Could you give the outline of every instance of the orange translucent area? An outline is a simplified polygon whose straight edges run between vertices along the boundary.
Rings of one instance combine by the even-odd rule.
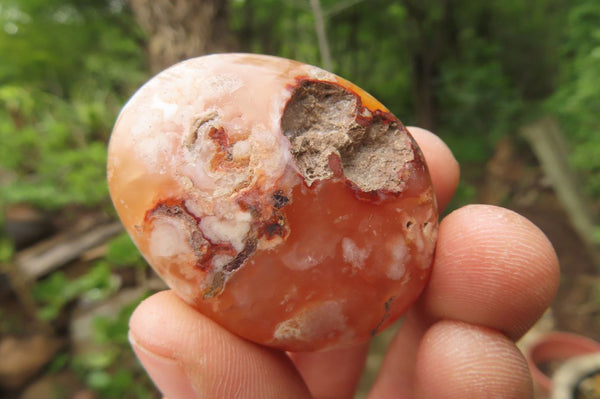
[[[357,199],[354,190],[341,181],[316,182],[310,189],[301,184],[294,189],[292,200],[284,209],[290,233],[285,243],[267,251],[259,251],[231,276],[220,296],[209,300],[197,299],[195,307],[232,331],[253,341],[291,351],[308,351],[349,345],[365,341],[397,319],[411,305],[422,290],[428,278],[433,243],[427,243],[423,250],[415,240],[411,242],[409,230],[419,228],[424,223],[432,223],[433,194],[428,184],[428,177],[424,169],[414,176],[415,182],[423,181],[401,197],[387,199],[378,204]],[[402,261],[394,258],[398,244],[406,243],[407,253]]]
[[[391,112],[387,108],[376,99],[368,93],[353,83],[349,81],[339,77],[337,77],[337,83],[351,92],[357,94],[361,101],[361,105],[366,108],[373,112],[379,111],[387,113]]]
[[[431,182],[421,152],[413,141],[400,137],[408,133],[383,105],[352,83],[320,69],[288,60],[267,56],[232,54],[194,58],[168,69],[142,87],[123,110],[109,143],[108,180],[115,208],[133,240],[155,270],[181,298],[235,334],[258,343],[290,351],[316,351],[364,342],[402,315],[423,290],[429,276],[437,229],[437,211]],[[399,162],[401,184],[374,186],[348,182],[338,149],[317,150],[329,152],[328,164],[331,180],[303,180],[296,158],[299,150],[291,148],[281,121],[299,82],[308,80],[342,86],[361,99],[358,109],[327,107],[337,113],[328,117],[335,126],[336,116],[348,118],[348,112],[362,128],[373,122],[397,124],[398,140],[405,144],[398,157],[388,153],[390,162]],[[383,187],[398,193],[360,192],[355,184],[367,190]],[[380,148],[373,148],[371,153],[381,157]],[[368,181],[372,174],[362,173]]]

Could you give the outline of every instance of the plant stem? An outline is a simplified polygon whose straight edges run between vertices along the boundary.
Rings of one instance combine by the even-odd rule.
[[[333,65],[326,33],[325,23],[321,6],[320,0],[310,0],[311,6],[315,21],[315,26],[319,47],[321,58],[322,65],[324,69],[331,71]]]

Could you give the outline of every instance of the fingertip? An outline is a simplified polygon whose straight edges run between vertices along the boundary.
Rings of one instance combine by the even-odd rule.
[[[407,127],[407,128],[421,149],[425,158],[432,179],[432,183],[435,191],[440,209],[444,209],[452,197],[457,187],[460,175],[460,168],[458,163],[449,147],[444,143],[442,139],[430,131],[417,127]]]
[[[556,293],[559,281],[559,270],[557,256],[550,242],[541,230],[524,217],[508,209],[485,205],[471,205],[455,211],[446,217],[440,225],[436,255],[432,277],[424,297],[426,306],[430,312],[438,318],[453,319],[497,329],[504,332],[513,339],[519,339],[543,313]]]
[[[282,353],[249,342],[229,332],[182,301],[172,291],[164,291],[156,294],[142,302],[134,312],[130,320],[129,339],[140,361],[163,394],[170,399],[179,399],[199,397],[234,397],[240,392],[245,392],[250,397],[273,398],[308,398],[309,392],[288,357]]]
[[[364,367],[370,344],[366,343],[351,347],[319,352],[309,352],[289,353],[290,357],[308,385],[314,398],[348,398],[353,397],[359,383]]]
[[[177,346],[171,345],[172,337],[170,336],[172,331],[184,331],[181,327],[189,323],[189,319],[193,318],[193,314],[189,314],[185,306],[181,306],[180,300],[169,291],[162,291],[144,300],[134,311],[129,322],[129,341],[138,359],[161,393],[167,397],[172,399],[201,397],[195,390],[187,373],[185,366],[177,354]],[[168,321],[173,329],[157,328]],[[165,310],[171,316],[167,321],[165,318]]]
[[[129,333],[130,341],[133,339],[136,344],[160,356],[171,358],[173,357],[173,348],[170,344],[170,336],[172,331],[185,332],[192,321],[195,317],[194,312],[170,291],[161,291],[143,300],[134,311],[129,321]],[[166,329],[160,328],[156,326],[164,325],[166,321],[165,316],[168,316],[168,321],[171,328]]]
[[[129,338],[130,343],[138,359],[161,393],[167,397],[176,399],[179,398],[194,398],[199,397],[192,386],[184,368],[176,359],[162,356],[146,348],[137,342],[134,334],[130,333]]]
[[[531,398],[533,394],[533,386],[526,362],[520,352],[511,340],[497,331],[460,322],[450,321],[442,321],[432,326],[426,334],[419,348],[416,367],[416,379],[415,398],[446,398],[450,399],[491,398]]]

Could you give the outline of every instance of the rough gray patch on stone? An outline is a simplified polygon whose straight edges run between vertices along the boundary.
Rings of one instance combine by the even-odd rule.
[[[343,174],[362,191],[367,192],[381,190],[400,192],[404,189],[405,183],[402,172],[415,157],[412,142],[407,133],[399,127],[399,122],[371,114],[360,106],[358,97],[343,87],[328,82],[306,81],[299,85],[295,90],[283,113],[281,124],[283,133],[290,141],[292,152],[297,165],[307,184],[311,185],[314,181],[329,179],[336,175],[330,164],[332,154],[339,159]],[[356,122],[359,118],[370,121],[366,124]]]

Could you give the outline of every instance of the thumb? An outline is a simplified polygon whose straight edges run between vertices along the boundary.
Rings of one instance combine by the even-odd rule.
[[[309,398],[310,394],[299,374],[288,357],[282,352],[256,345],[230,333],[183,302],[170,291],[164,291],[153,296],[142,302],[131,317],[130,323],[129,340],[138,358],[160,391],[170,399],[208,398]]]

